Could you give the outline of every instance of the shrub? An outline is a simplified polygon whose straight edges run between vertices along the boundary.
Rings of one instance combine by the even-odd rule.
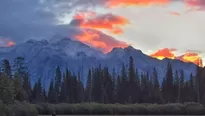
[[[35,105],[37,110],[39,114],[45,115],[49,115],[53,113],[54,111],[55,113],[55,109],[53,104],[43,103],[41,104],[39,104]]]
[[[189,103],[185,103],[185,106],[187,114],[192,115],[200,115],[205,114],[205,109],[203,105],[196,103],[191,102]]]
[[[11,105],[13,114],[15,115],[13,116],[37,116],[38,114],[37,110],[35,106],[35,105],[24,102],[15,102],[15,104]]]
[[[0,100],[0,116],[6,116],[8,112],[8,108],[7,110],[5,103],[4,105],[2,100]]]
[[[179,103],[167,104],[123,104],[107,104],[91,103],[71,104],[61,103],[63,104],[49,104],[43,103],[45,104],[40,104],[36,105],[36,109],[38,110],[39,114],[45,115],[49,115],[54,112],[56,112],[56,114],[63,115],[70,115],[68,114],[77,115],[82,115],[80,114],[89,115],[100,115],[98,114],[105,115],[146,115],[150,114],[154,115],[173,114],[177,115],[186,114],[205,114],[205,109],[203,105],[195,103],[177,104]]]

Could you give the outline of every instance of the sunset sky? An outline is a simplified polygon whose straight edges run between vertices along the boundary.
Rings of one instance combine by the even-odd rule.
[[[15,0],[1,0],[0,3],[0,46],[8,46],[6,44],[11,44],[8,40],[15,42],[17,44],[25,41],[29,39],[46,39],[56,34],[61,34],[73,38],[91,46],[99,49],[106,53],[110,51],[114,47],[124,47],[131,45],[137,49],[141,49],[145,54],[151,54],[160,49],[166,48],[175,49],[176,55],[180,55],[189,51],[199,53],[205,61],[205,18],[205,0]]]

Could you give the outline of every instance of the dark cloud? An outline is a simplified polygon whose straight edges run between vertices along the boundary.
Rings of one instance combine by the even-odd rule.
[[[105,5],[111,1],[115,1],[113,0],[0,0],[0,36],[3,37],[9,38],[13,40],[18,43],[31,38],[35,38],[38,39],[43,38],[47,38],[52,34],[65,32],[65,35],[70,33],[62,30],[66,28],[64,27],[66,26],[70,26],[65,29],[71,31],[74,28],[70,25],[58,25],[58,18],[70,13],[74,11],[74,9],[91,9],[95,7],[105,7]],[[199,2],[192,2],[195,0],[185,0],[190,4],[195,5],[204,6],[205,4],[204,0],[196,0]],[[72,21],[72,25],[74,23],[79,23],[76,21]],[[171,0],[174,1],[184,1],[182,0]],[[118,0],[119,2],[125,0]]]
[[[56,7],[54,6],[56,5],[49,2],[45,2],[47,1],[42,2],[39,0],[0,0],[0,36],[4,37],[8,37],[17,42],[21,42],[30,38],[34,38],[34,37],[38,38],[42,38],[47,36],[51,34],[55,29],[58,22],[57,17],[62,14],[60,8],[61,7]],[[69,11],[69,8],[66,10]]]

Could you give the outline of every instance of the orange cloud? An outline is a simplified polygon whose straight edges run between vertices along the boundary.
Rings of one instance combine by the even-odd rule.
[[[193,63],[201,67],[203,66],[202,59],[199,55],[198,53],[187,51],[188,52],[180,56],[174,56],[176,55],[172,52],[176,51],[176,49],[171,49],[165,48],[160,50],[159,50],[155,53],[150,55],[150,56],[161,60],[165,58],[173,59],[177,59],[182,61],[185,62],[189,63]]]
[[[145,6],[155,4],[160,5],[164,5],[170,2],[168,1],[170,0],[107,0],[107,6],[113,8],[111,7],[122,6]]]
[[[176,58],[184,62],[188,62],[193,63],[201,67],[203,66],[202,58],[200,57],[198,53],[188,52],[187,53],[181,56],[180,56]]]
[[[5,38],[1,38],[0,36],[0,47],[10,47],[15,45],[15,42]]]
[[[170,12],[171,15],[176,16],[180,16],[181,14],[177,12]]]
[[[89,13],[84,13],[75,15],[74,17],[78,22],[78,26],[80,26],[82,28],[87,28],[101,30],[106,30],[110,32],[111,33],[116,34],[120,34],[124,32],[121,27],[124,26],[130,22],[125,18],[120,16],[118,16],[111,14],[107,14],[97,15],[96,13],[90,12],[91,13],[87,12]]]
[[[75,38],[83,43],[84,43],[95,48],[99,49],[105,53],[107,53],[111,51],[114,47],[120,47],[124,48],[128,46],[128,44],[124,42],[119,41],[110,36],[107,35],[99,31],[91,29],[83,29],[82,33],[75,35],[74,34],[74,38]]]
[[[161,60],[165,58],[174,59],[175,57],[174,53],[172,52],[176,50],[175,49],[171,49],[165,48],[160,50],[159,49],[156,53],[149,55],[153,57]]]

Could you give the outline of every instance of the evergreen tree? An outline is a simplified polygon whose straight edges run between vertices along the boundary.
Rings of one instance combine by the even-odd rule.
[[[15,73],[14,76],[14,86],[15,96],[15,100],[21,101],[26,99],[27,97],[27,95],[25,95],[25,91],[24,90],[22,87],[23,83],[23,81],[19,74]]]
[[[113,102],[116,102],[117,100],[117,91],[116,93],[117,85],[117,80],[115,67],[114,69],[113,67],[112,76],[111,78],[114,80],[112,80],[113,84],[113,93],[114,91],[113,96]]]
[[[55,83],[54,87],[55,89],[54,95],[56,103],[59,101],[60,92],[61,82],[61,73],[59,65],[56,69]]]
[[[38,96],[37,92],[38,88],[38,83],[35,83],[33,88],[32,95],[32,102],[35,103],[36,103],[37,99],[36,97]]]
[[[88,74],[86,86],[86,100],[87,102],[91,102],[92,100],[92,79],[91,75],[92,77],[91,71],[89,68]]]
[[[123,62],[121,73],[121,83],[120,87],[121,85],[120,90],[121,88],[120,93],[119,101],[121,101],[121,103],[127,103],[128,102],[127,95],[128,95],[127,86],[128,84],[126,71],[124,63]]]
[[[78,73],[77,87],[77,95],[78,99],[77,97],[77,103],[81,103],[82,102],[86,99],[83,98],[85,98],[84,93],[84,88],[82,82],[81,83],[80,73]]]
[[[43,100],[43,90],[41,82],[41,78],[38,79],[37,88],[36,97],[38,102],[42,102]]]
[[[29,101],[31,100],[31,96],[32,94],[30,81],[28,69],[26,65],[25,60],[23,57],[17,57],[14,61],[14,70],[15,74],[19,76],[21,78],[22,78],[23,81],[22,86],[23,90],[21,90],[19,96],[20,94],[19,98],[21,95],[25,96],[20,98],[24,98],[24,100],[29,100]]]
[[[196,102],[196,92],[194,86],[194,78],[192,74],[191,72],[189,82],[189,90],[187,92],[190,94],[188,95],[189,97],[188,101],[191,102]]]
[[[117,103],[121,103],[123,101],[120,101],[121,87],[122,83],[121,85],[121,82],[119,74],[117,78],[116,89],[116,101]]]
[[[136,94],[137,90],[136,89],[137,85],[136,87],[135,74],[134,62],[132,56],[130,56],[129,63],[128,75],[129,79],[128,94],[129,103],[133,103],[136,102],[136,96],[137,98]],[[133,92],[134,91],[136,92]]]
[[[50,85],[48,93],[48,99],[49,103],[55,103],[56,101],[54,94],[55,94],[55,90],[53,80],[51,80],[50,83]]]
[[[23,77],[23,79],[28,76],[28,69],[26,65],[25,60],[23,57],[17,57],[16,59],[15,57],[14,63],[14,67],[13,65],[14,69],[14,72],[18,74],[22,79]]]
[[[10,64],[8,60],[4,59],[2,63],[2,71],[4,74],[5,75],[6,75],[11,78],[12,77],[12,73]]]
[[[141,90],[140,85],[140,78],[139,73],[137,67],[135,73],[135,77],[136,91],[135,98],[135,102],[139,103],[140,101]]]
[[[13,81],[7,76],[9,75],[1,75],[0,80],[0,99],[3,100],[4,103],[6,104],[13,103],[15,96],[14,86]]]
[[[173,76],[172,67],[170,63],[169,62],[167,66],[166,79],[166,83],[165,84],[166,88],[165,93],[166,91],[166,95],[165,99],[168,103],[173,102],[174,102],[174,94],[173,96],[174,92],[173,80]]]
[[[197,102],[200,103],[201,102],[200,98],[201,100],[201,93],[200,95],[201,89],[200,90],[201,86],[201,82],[203,82],[201,80],[202,76],[201,78],[202,73],[202,69],[200,67],[196,66],[196,80],[195,84],[196,88],[195,86],[197,98]]]
[[[162,100],[161,95],[160,88],[158,78],[158,74],[156,69],[154,66],[153,73],[153,100],[151,100],[155,103],[161,103],[161,98]]]
[[[92,97],[94,102],[99,102],[100,103],[104,101],[103,98],[102,92],[103,90],[103,83],[102,72],[101,67],[94,69],[92,77],[93,77],[92,82],[93,86],[92,87]]]
[[[61,102],[65,102],[66,100],[66,83],[65,85],[66,81],[66,76],[64,72],[63,75],[63,81],[61,83],[60,94],[59,101]]]
[[[102,91],[102,95],[103,101],[101,102],[106,103],[113,103],[114,99],[113,101],[114,93],[114,85],[111,75],[110,75],[107,67],[106,66],[103,70],[103,77],[101,78],[103,78],[102,82],[103,80]]]
[[[179,90],[179,98],[180,102],[184,102],[184,99],[182,98],[186,97],[185,94],[186,91],[184,91],[184,74],[183,70],[180,70],[180,77]]]
[[[180,95],[179,97],[180,93],[180,86],[179,88],[180,84],[180,80],[177,69],[175,72],[174,86],[174,94],[175,96],[174,97],[176,98],[176,102],[180,102],[179,101]]]

